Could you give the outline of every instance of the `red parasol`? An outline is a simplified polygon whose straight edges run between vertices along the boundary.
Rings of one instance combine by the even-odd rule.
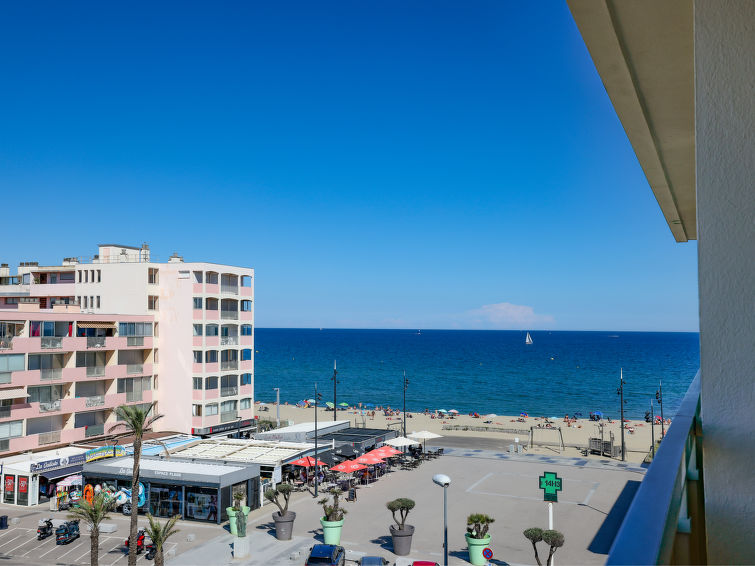
[[[315,457],[307,456],[291,462],[291,464],[296,466],[311,467],[316,466],[314,465],[320,466],[324,466],[327,464],[319,460],[317,460],[315,464]]]
[[[387,457],[393,456],[398,454],[402,454],[402,452],[393,447],[388,445],[385,445],[371,452],[376,452],[380,454],[384,454]]]
[[[345,461],[329,469],[341,472],[352,472],[364,469],[368,466],[366,466],[353,460],[349,461]]]
[[[364,464],[372,465],[382,463],[382,459],[386,457],[371,453],[358,457],[355,461]]]

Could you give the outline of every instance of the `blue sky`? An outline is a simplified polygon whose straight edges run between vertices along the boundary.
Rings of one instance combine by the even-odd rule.
[[[641,330],[697,330],[696,243],[675,244],[564,2],[442,1],[413,2],[57,3],[5,3],[0,6],[0,65],[4,86],[0,93],[0,186],[4,235],[0,260],[14,264],[27,259],[53,264],[68,255],[90,256],[99,242],[149,243],[158,259],[177,251],[187,259],[254,266],[257,327],[518,328]]]

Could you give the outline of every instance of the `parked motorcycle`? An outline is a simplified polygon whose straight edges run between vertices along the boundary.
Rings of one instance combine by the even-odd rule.
[[[80,537],[79,520],[72,520],[64,523],[57,528],[55,532],[56,536],[56,544],[66,544]]]
[[[145,538],[146,534],[144,529],[139,529],[137,533],[136,542],[136,549],[137,555],[144,551],[145,542]],[[127,538],[124,543],[127,551],[129,548],[129,538]]]
[[[42,540],[54,534],[53,524],[51,519],[46,519],[43,524],[39,524],[37,531],[37,539]]]
[[[153,560],[156,554],[157,548],[156,550],[156,545],[150,540],[149,539],[145,546],[146,552],[145,558],[148,560]]]

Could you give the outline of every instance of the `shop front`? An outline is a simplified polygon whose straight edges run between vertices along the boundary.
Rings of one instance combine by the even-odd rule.
[[[259,492],[260,470],[258,465],[248,464],[201,463],[184,461],[173,461],[160,458],[143,457],[140,461],[140,478],[145,490],[145,508],[154,516],[167,518],[179,514],[183,519],[215,523],[219,523],[227,519],[226,508],[232,505],[232,493],[239,492],[246,496],[250,507],[257,508],[260,503],[247,495]],[[126,486],[130,487],[133,459],[129,456],[105,461],[85,464],[83,472],[85,485],[92,485],[95,490],[98,485],[114,485],[121,489]]]

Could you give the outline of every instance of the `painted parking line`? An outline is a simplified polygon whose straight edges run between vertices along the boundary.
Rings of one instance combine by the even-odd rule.
[[[23,542],[22,542],[16,546],[5,550],[4,552],[9,555],[13,555],[13,553],[17,550],[30,543],[30,542],[35,542],[36,544],[36,537],[31,541],[29,539],[22,536]],[[37,546],[33,544],[31,549],[29,550],[32,550]]]
[[[466,492],[470,492],[476,488],[477,486],[490,477],[494,475],[495,474],[491,472],[481,478],[476,482],[467,488]]]
[[[46,551],[37,558],[41,558],[40,559],[54,551],[58,549],[60,545],[55,544],[55,540],[53,536],[52,542],[53,544],[51,549]]]
[[[2,544],[0,544],[0,548],[12,543],[12,542],[21,537],[25,535],[22,534],[15,534],[17,535]]]
[[[62,554],[57,557],[58,560],[72,552],[77,549],[80,549],[82,544],[83,544],[83,538],[79,538],[72,543],[68,543],[72,545],[72,547],[68,550]]]
[[[588,505],[589,501],[594,493],[595,493],[600,484],[598,483],[600,482],[595,482],[585,498],[581,503],[580,505]]]

